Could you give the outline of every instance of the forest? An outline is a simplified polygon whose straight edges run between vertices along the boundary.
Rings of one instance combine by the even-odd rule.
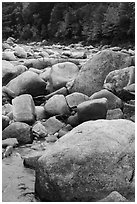
[[[108,44],[115,45],[127,43],[134,44],[135,38],[135,2],[69,2],[7,2],[2,2],[2,36],[3,40],[10,36],[15,38],[21,41],[35,41],[44,40],[55,42],[65,43],[78,42],[80,41],[87,45],[90,44]]]

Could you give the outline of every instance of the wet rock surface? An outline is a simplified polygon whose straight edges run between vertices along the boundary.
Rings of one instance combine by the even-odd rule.
[[[119,47],[110,48],[106,46],[101,48],[90,46],[85,46],[74,44],[67,46],[56,44],[50,45],[37,42],[22,44],[17,44],[9,39],[3,43],[2,68],[2,157],[2,202],[9,202],[71,201],[84,201],[119,202],[134,201],[134,136],[135,114],[135,69],[133,61],[135,54],[134,50],[123,50]],[[93,161],[95,167],[91,174],[89,166]],[[88,155],[88,146],[92,153],[96,150],[98,154]],[[113,165],[112,171],[107,168],[108,161]],[[116,158],[122,158],[118,162],[112,164]],[[125,144],[127,150],[123,149]],[[118,153],[124,151],[124,156],[122,157],[123,153]],[[97,185],[95,181],[99,181]],[[116,176],[116,171],[119,176]],[[82,166],[84,163],[84,170]]]

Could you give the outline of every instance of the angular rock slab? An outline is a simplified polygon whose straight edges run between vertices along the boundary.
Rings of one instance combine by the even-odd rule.
[[[16,96],[23,94],[29,94],[33,96],[35,96],[44,95],[46,92],[45,87],[46,89],[46,82],[45,82],[38,76],[39,75],[31,71],[25,71],[25,72],[21,74],[17,77],[9,82],[7,85],[8,88],[15,93]]]
[[[102,90],[93,94],[90,98],[91,100],[96,99],[103,98],[107,98],[108,102],[108,109],[112,109],[121,108],[123,104],[121,99],[115,95],[111,92],[106,89],[102,89]]]
[[[33,99],[31,95],[27,94],[22,94],[24,95],[21,95],[17,97],[16,97],[12,100],[13,110],[13,117],[14,121],[19,122],[24,122],[29,124],[33,124],[35,121],[36,115],[35,111],[35,107]]]
[[[70,113],[70,111],[65,98],[64,95],[60,95],[56,94],[57,95],[52,96],[46,103],[44,107],[45,108],[45,112],[50,116],[59,115],[69,115]]]
[[[129,66],[131,67],[127,67],[123,69],[117,70],[115,70],[111,72],[106,76],[103,87],[109,90],[116,91],[116,92],[120,90],[121,90],[128,85],[134,84],[135,82],[135,67],[133,66]]]
[[[56,118],[55,116],[52,117],[50,117],[47,121],[42,123],[44,126],[48,134],[52,134],[51,135],[57,132],[66,125],[57,119]]]
[[[78,126],[57,141],[53,147],[46,150],[42,157],[39,158],[36,170],[35,191],[41,200],[41,201],[62,202],[71,202],[75,201],[80,202],[93,202],[102,199],[113,191],[117,191],[128,199],[128,195],[134,195],[134,185],[132,185],[132,180],[135,166],[134,155],[135,126],[133,122],[121,119],[119,120],[106,120],[88,121]]]
[[[110,72],[117,69],[118,70],[124,68],[128,66],[131,66],[132,59],[131,58],[128,54],[120,53],[108,50],[105,50],[101,52],[96,54],[96,55],[85,63],[82,67],[72,86],[69,91],[70,93],[75,92],[80,92],[90,96],[94,93],[101,90],[102,89],[105,78],[109,73]]]
[[[45,119],[47,118],[46,113],[44,107],[45,106],[35,106],[36,120],[40,120]]]
[[[90,120],[92,120],[105,119],[106,117],[107,112],[108,108],[108,103],[106,98],[99,98],[101,99],[97,99],[86,101],[82,103],[77,106],[77,111],[78,119],[80,123],[83,122]]]
[[[2,131],[2,138],[3,140],[9,138],[16,138],[19,143],[20,144],[24,144],[31,143],[32,141],[32,135],[31,126],[28,125],[28,124],[20,122],[15,122],[13,123],[12,123]]]
[[[109,110],[108,109],[106,118],[107,120],[118,119],[123,119],[124,117],[122,110],[119,108],[115,108],[117,109]]]
[[[47,136],[47,132],[45,127],[43,126],[45,125],[41,125],[43,124],[39,121],[35,123],[32,128],[33,135],[38,137],[39,138],[43,138]]]

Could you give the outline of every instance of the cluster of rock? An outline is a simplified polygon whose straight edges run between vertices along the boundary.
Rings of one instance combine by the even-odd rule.
[[[24,159],[24,165],[28,166],[36,170],[35,192],[42,201],[64,201],[68,202],[79,201],[98,201],[102,199],[109,201],[125,201],[129,199],[129,195],[134,195],[134,167],[135,113],[135,59],[134,51],[130,50],[121,50],[119,47],[98,49],[90,46],[83,49],[82,44],[72,45],[67,47],[58,45],[48,46],[44,46],[41,44],[17,45],[11,37],[3,43],[2,68],[2,101],[3,105],[2,110],[2,132],[3,158],[12,153],[11,149],[16,146],[31,143],[37,140],[41,139],[48,143],[53,143],[52,147],[50,146],[43,151]]]

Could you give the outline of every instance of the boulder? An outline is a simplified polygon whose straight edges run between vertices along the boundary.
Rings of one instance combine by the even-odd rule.
[[[12,123],[2,131],[2,140],[9,138],[16,138],[19,144],[24,144],[31,143],[32,141],[32,135],[31,126],[28,125],[28,124],[20,122],[15,122],[13,123]]]
[[[71,130],[74,128],[69,124],[66,125],[66,126],[59,130],[58,135],[57,137],[60,138],[66,134]]]
[[[121,109],[119,108],[115,108],[117,109],[109,110],[107,112],[106,118],[107,120],[118,119],[122,119],[123,117],[123,113]]]
[[[70,50],[66,50],[62,52],[62,55],[69,57],[70,57],[72,52]]]
[[[131,56],[132,60],[132,64],[130,65],[135,66],[135,56]]]
[[[6,43],[7,43],[12,46],[14,45],[15,39],[12,37],[8,37],[6,41]]]
[[[87,101],[82,103],[77,106],[77,109],[78,119],[80,123],[83,122],[90,120],[92,120],[105,119],[106,117],[107,112],[108,108],[108,103],[106,98],[102,98],[100,99],[96,99]]]
[[[49,58],[49,54],[45,51],[42,51],[38,54],[41,56],[47,58]]]
[[[136,56],[135,55],[135,50],[129,49],[128,51],[130,55]]]
[[[6,115],[11,112],[13,111],[13,106],[10,104],[6,104],[2,106],[2,115]]]
[[[81,93],[75,92],[66,96],[66,100],[69,107],[72,108],[76,107],[81,103],[90,99],[89,98],[87,95]]]
[[[79,59],[83,59],[87,58],[86,52],[84,51],[73,51],[65,50],[67,51],[63,51],[62,54],[63,55],[64,55],[71,58]]]
[[[43,72],[42,71],[38,69],[34,68],[29,68],[29,71],[31,71],[39,75]]]
[[[8,43],[4,42],[3,44],[2,42],[2,49],[3,51],[7,49],[11,49],[11,47]]]
[[[106,197],[98,201],[99,202],[128,202],[128,200],[126,198],[116,191],[114,191],[111,193]]]
[[[65,98],[64,95],[55,95],[53,96],[48,100],[44,106],[46,114],[50,115],[48,116],[61,115],[69,115],[70,113],[70,111]]]
[[[9,81],[17,76],[17,69],[13,66],[15,65],[13,65],[9,62],[5,60],[2,60],[2,85],[5,86]]]
[[[135,67],[133,66],[129,66],[131,67],[127,67],[123,69],[111,71],[106,77],[104,83],[103,87],[109,90],[116,91],[116,92],[121,90],[128,85],[135,83]]]
[[[51,135],[57,132],[65,126],[66,125],[57,119],[56,118],[55,116],[52,117],[50,117],[46,122],[42,122],[42,123],[46,129],[49,135],[50,133]]]
[[[2,159],[6,157],[11,156],[11,155],[13,151],[13,146],[7,146],[4,152],[2,152]]]
[[[13,112],[12,111],[7,114],[7,115],[12,122],[13,120]]]
[[[17,45],[14,49],[14,53],[17,57],[22,58],[27,58],[27,52],[24,50],[25,49]]]
[[[27,70],[27,67],[26,67],[22,65],[15,65],[15,66],[11,63],[5,60],[2,60],[2,85],[4,86],[14,78],[16,77]]]
[[[4,51],[2,54],[2,60],[12,61],[16,61],[17,60],[16,56],[15,56],[13,51]]]
[[[58,139],[56,135],[53,135],[49,134],[47,138],[46,136],[46,142],[49,143],[55,143]]]
[[[32,59],[28,59],[24,61],[24,65],[28,67],[29,69],[31,67],[39,69],[43,69],[47,67],[52,66],[52,64],[54,64],[58,62],[58,60],[56,59],[54,60],[53,58],[53,60],[49,58],[47,58],[43,57],[45,58]]]
[[[4,115],[2,115],[2,130],[3,130],[9,125],[10,121],[9,117]]]
[[[39,121],[35,123],[32,128],[33,135],[39,138],[43,138],[47,137],[47,133],[48,134],[46,129],[44,125]]]
[[[101,90],[102,89],[105,78],[110,72],[117,69],[118,70],[124,68],[128,66],[131,66],[131,58],[129,55],[122,53],[116,52],[109,50],[104,50],[99,53],[95,54],[93,58],[89,59],[82,67],[78,75],[74,81],[73,85],[70,87],[69,91],[70,93],[75,92],[80,92],[90,96],[94,93]]]
[[[24,166],[28,168],[35,169],[36,168],[38,159],[42,156],[43,151],[38,151],[40,152],[36,151],[35,152],[30,154],[29,152],[29,154],[24,156],[23,158],[23,162]]]
[[[110,49],[114,51],[121,51],[122,48],[118,47],[111,47]]]
[[[47,81],[49,78],[51,71],[51,67],[47,67],[42,73],[39,74],[41,75],[39,75],[42,80]]]
[[[47,100],[53,96],[56,95],[62,95],[66,96],[68,93],[68,92],[66,87],[63,87],[45,96],[45,100]]]
[[[17,70],[17,76],[28,70],[26,66],[19,64],[20,65],[15,65],[15,69]]]
[[[135,122],[135,105],[124,103],[123,110],[124,117],[125,119],[129,119],[130,121],[130,119]]]
[[[72,52],[70,57],[72,58],[79,59],[83,59],[87,58],[86,52],[84,51],[74,51]]]
[[[76,112],[75,114],[68,117],[67,122],[69,124],[73,127],[75,127],[79,125],[79,120],[78,115]]]
[[[24,95],[21,95],[17,97],[16,97],[12,100],[13,110],[13,117],[14,121],[19,122],[24,122],[28,124],[33,124],[35,121],[36,116],[35,111],[35,107],[33,99],[31,95],[27,94],[22,94]]]
[[[115,91],[115,93],[121,100],[125,102],[129,102],[131,100],[135,100],[135,92],[131,92],[123,88],[123,89]]]
[[[93,94],[90,98],[91,100],[96,99],[103,98],[107,98],[108,102],[108,109],[110,109],[121,108],[123,104],[121,99],[119,98],[111,92],[105,89],[102,89],[102,90]]]
[[[23,94],[29,94],[33,96],[35,96],[44,95],[46,92],[45,87],[46,89],[46,83],[38,76],[39,75],[31,71],[27,71],[23,73],[18,76],[14,79],[10,81],[7,85],[8,88],[15,93],[16,96]]]
[[[122,89],[126,90],[131,93],[135,93],[135,83],[128,85]]]
[[[2,140],[2,147],[5,148],[8,146],[10,146],[14,147],[18,145],[18,142],[16,138],[9,138]]]
[[[5,86],[3,86],[2,89],[2,105],[8,104],[12,102],[10,101],[16,96],[15,93]]]
[[[106,120],[88,121],[78,126],[62,137],[54,144],[54,148],[48,148],[39,159],[36,169],[35,192],[39,197],[41,201],[54,202],[94,202],[104,198],[113,191],[117,191],[128,199],[128,197],[135,194],[135,186],[131,184],[134,176],[135,162],[135,126],[133,122],[126,120],[120,119],[118,120]]]
[[[46,113],[44,107],[45,106],[35,106],[36,120],[40,120],[45,119],[47,118]]]
[[[78,66],[73,63],[69,62],[65,62],[63,63],[59,63],[52,66],[49,80],[50,86],[50,92],[52,92],[60,88],[65,86],[67,82],[68,82],[75,79],[79,71],[79,70]]]

